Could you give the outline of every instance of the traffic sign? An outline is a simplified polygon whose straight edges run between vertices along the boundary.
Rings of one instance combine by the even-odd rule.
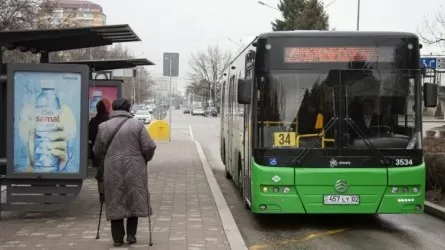
[[[155,119],[160,120],[162,120],[166,118],[167,114],[167,112],[165,108],[161,105],[160,106],[156,106],[153,110],[152,113]]]
[[[431,68],[436,69],[437,62],[437,58],[435,57],[423,57],[425,58],[421,58],[420,63],[420,67],[423,68]]]
[[[436,67],[436,69],[445,69],[445,57],[441,57],[443,58],[437,58]]]
[[[164,53],[163,70],[163,76],[178,77],[179,71],[179,53]],[[171,66],[171,70],[170,68]]]

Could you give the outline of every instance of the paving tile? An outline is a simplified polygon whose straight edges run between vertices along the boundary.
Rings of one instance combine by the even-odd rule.
[[[152,218],[153,238],[154,245],[149,250],[175,250],[226,249],[230,249],[202,166],[194,143],[190,141],[158,142],[158,148],[153,161],[148,164],[149,170],[149,186],[154,214]],[[98,202],[97,186],[94,178],[89,178],[84,181],[82,190],[77,200],[66,209],[53,213],[21,213],[3,212],[0,224],[0,250],[7,249],[83,249],[105,250],[114,249],[147,249],[149,240],[148,219],[143,217],[140,221],[137,236],[138,243],[117,248],[113,248],[109,222],[105,220],[105,211],[102,217],[100,235],[100,239],[95,240],[100,206]]]

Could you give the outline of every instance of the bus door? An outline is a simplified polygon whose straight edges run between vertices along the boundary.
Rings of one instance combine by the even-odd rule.
[[[244,185],[244,192],[245,198],[251,202],[251,145],[252,147],[251,140],[252,125],[251,116],[251,105],[244,105],[244,115],[243,138],[243,153],[244,157],[243,164],[243,171],[244,177],[243,175]],[[246,70],[246,79],[253,78],[253,67]],[[252,85],[252,91],[252,92],[254,88]]]
[[[233,161],[233,132],[234,116],[235,116],[237,112],[235,109],[236,96],[235,95],[235,75],[234,75],[230,77],[229,84],[229,98],[228,102],[229,106],[228,129],[228,134],[227,147],[228,145],[227,154],[227,168],[230,172],[232,175],[232,177],[234,177],[233,164],[232,159]]]

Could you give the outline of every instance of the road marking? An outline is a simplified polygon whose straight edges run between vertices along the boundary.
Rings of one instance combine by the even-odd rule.
[[[190,124],[189,128],[190,136],[192,141],[195,141],[193,133],[192,127]]]
[[[247,247],[232,214],[213,173],[208,161],[205,155],[201,145],[198,141],[194,139],[192,128],[190,125],[190,136],[194,142],[196,146],[198,153],[200,159],[204,169],[208,183],[210,187],[214,200],[218,210],[219,215],[226,237],[232,250],[247,250]]]
[[[343,232],[348,230],[348,227],[343,229],[329,230],[327,231],[315,233],[309,235],[303,238],[299,239],[292,239],[280,241],[273,244],[254,245],[249,247],[249,250],[253,250],[269,248],[274,248],[281,245],[281,246],[286,245],[303,243],[313,239],[318,238],[325,236],[336,234]]]

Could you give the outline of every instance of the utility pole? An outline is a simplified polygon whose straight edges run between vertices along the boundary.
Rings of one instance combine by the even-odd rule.
[[[358,0],[357,16],[357,31],[359,31],[360,21],[360,0]]]
[[[172,115],[172,96],[172,59],[170,56],[169,61],[169,73],[170,77],[169,82],[169,122],[170,126],[169,133],[169,139],[171,142],[171,133]]]
[[[140,73],[141,75],[140,68],[137,68],[138,74],[138,96],[139,104],[142,104],[141,99],[141,78]]]

